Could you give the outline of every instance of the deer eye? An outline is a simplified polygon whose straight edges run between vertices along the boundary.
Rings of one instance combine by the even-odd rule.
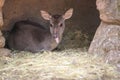
[[[64,25],[61,23],[60,26],[61,27]]]
[[[50,24],[50,28],[51,27],[54,25]]]

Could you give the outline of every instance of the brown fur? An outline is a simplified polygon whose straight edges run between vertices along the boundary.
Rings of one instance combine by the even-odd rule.
[[[72,11],[71,9],[67,11],[67,12],[64,16],[65,18],[64,17],[63,19],[63,15],[52,15],[52,16],[47,13],[48,12],[42,11],[41,13],[42,17],[47,20],[49,20],[50,24],[50,29],[43,28],[45,27],[37,23],[31,21],[25,20],[27,21],[22,21],[16,22],[13,29],[12,29],[8,38],[8,47],[11,49],[20,50],[25,51],[38,52],[42,50],[52,50],[56,48],[60,42],[62,38],[62,36],[65,26],[65,19],[66,17],[67,19],[72,16],[69,14],[73,12]]]

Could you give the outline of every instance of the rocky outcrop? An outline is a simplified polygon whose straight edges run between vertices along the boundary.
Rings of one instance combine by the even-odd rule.
[[[97,7],[98,11],[99,9],[100,15],[100,19],[105,22],[113,24],[120,24],[120,0],[98,0],[96,1]]]
[[[11,57],[12,56],[11,51],[11,50],[4,48],[0,48],[0,57]]]
[[[3,25],[3,17],[2,12],[2,8],[4,4],[5,0],[0,0],[0,29]]]
[[[89,49],[89,53],[101,54],[107,57],[105,58],[110,61],[115,60],[115,62],[119,62],[117,61],[120,60],[120,26],[118,25],[109,24],[102,22],[101,23],[101,24],[97,30],[93,40]]]
[[[3,48],[5,45],[5,38],[3,36],[1,30],[0,33],[0,48]]]
[[[11,53],[10,50],[4,48],[5,44],[5,39],[2,34],[1,30],[0,31],[0,57],[3,56],[10,57]],[[0,29],[2,28],[3,24],[3,17],[2,12],[2,8],[4,4],[5,0],[0,0]]]
[[[2,8],[4,4],[4,1],[6,0],[0,0],[0,29],[3,25],[3,19],[2,12]],[[2,35],[2,32],[0,30],[0,48],[3,48],[5,44],[5,39]]]
[[[93,40],[91,44],[88,52],[90,53],[99,54],[104,56],[106,61],[114,64],[118,65],[119,68],[120,66],[119,67],[120,63],[120,0],[98,0],[96,1],[97,7],[98,11],[99,9],[100,14],[101,24],[98,28],[95,35]]]

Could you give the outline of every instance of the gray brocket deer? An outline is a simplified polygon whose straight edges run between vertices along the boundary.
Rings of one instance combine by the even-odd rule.
[[[43,28],[45,27],[37,23],[30,21],[27,20],[16,22],[14,26],[9,35],[8,40],[8,47],[11,49],[23,51],[38,52],[42,50],[45,50],[50,51],[56,48],[61,41],[62,37],[65,27],[65,20],[70,18],[71,17],[73,13],[73,9],[71,7],[69,10],[64,13],[66,14],[60,15],[51,15],[47,12],[42,10],[40,11],[41,15],[45,20],[49,20],[49,29]]]

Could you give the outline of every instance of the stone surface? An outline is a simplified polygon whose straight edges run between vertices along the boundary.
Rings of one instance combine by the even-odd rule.
[[[96,2],[97,6],[97,10],[98,9],[100,13],[100,17],[102,21],[109,23],[111,23],[115,24],[113,23],[120,24],[120,0],[97,0]]]
[[[1,30],[0,33],[0,48],[3,48],[5,45],[5,38],[3,36]]]
[[[101,23],[97,30],[92,42],[91,43],[90,47],[89,48],[88,52],[94,54],[98,54],[105,57],[105,61],[116,65],[120,71],[120,0],[98,0],[96,1],[97,7],[98,11],[99,9],[100,15]]]
[[[3,25],[3,19],[2,8],[4,4],[5,0],[0,0],[0,29]]]
[[[88,52],[93,54],[97,54],[101,55],[105,57],[105,61],[110,63],[118,65],[119,63],[120,65],[120,25],[109,24],[102,22],[101,23],[101,24],[97,30],[93,40],[91,44]]]
[[[0,8],[2,8],[4,4],[5,0],[0,0]]]
[[[5,45],[5,39],[2,34],[1,29],[0,31],[0,57],[3,56],[10,56],[10,50],[3,48]],[[2,8],[4,4],[5,0],[0,0],[0,30],[3,25],[3,19]]]
[[[11,50],[3,48],[0,48],[0,57],[11,57],[12,56],[11,51]]]

